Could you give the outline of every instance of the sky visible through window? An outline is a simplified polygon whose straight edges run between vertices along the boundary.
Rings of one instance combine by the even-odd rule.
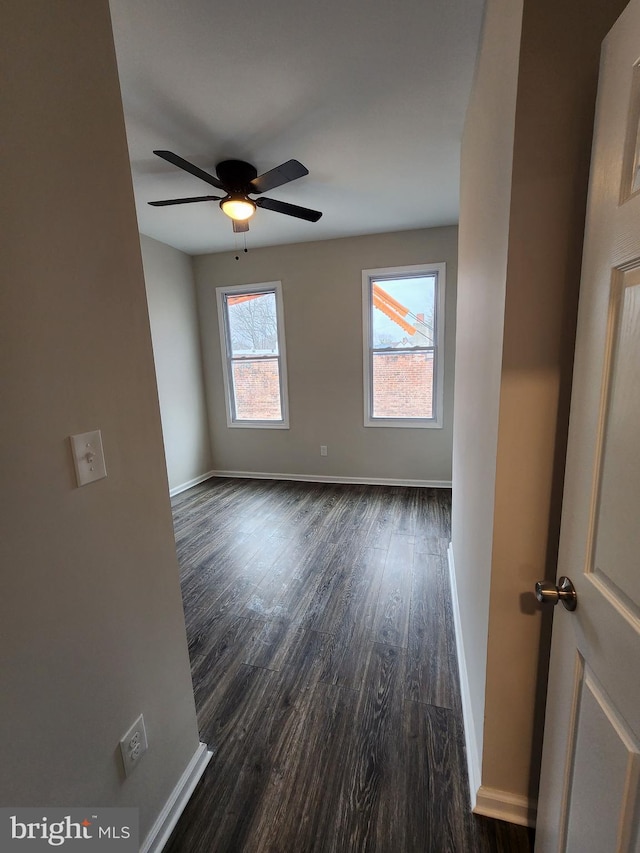
[[[410,312],[404,315],[403,319],[411,325],[415,324],[421,314],[425,324],[433,329],[435,284],[436,276],[429,275],[418,277],[372,281],[372,286],[377,285]],[[411,336],[397,323],[378,308],[374,307],[372,313],[373,348],[419,345],[424,346],[425,342],[423,336]]]

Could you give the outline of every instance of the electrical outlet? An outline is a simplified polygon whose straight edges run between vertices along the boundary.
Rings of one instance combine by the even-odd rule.
[[[146,751],[148,747],[147,737],[142,713],[120,741],[120,747],[125,773],[128,777],[133,771]]]
[[[328,456],[328,449],[326,445],[321,445],[320,448],[320,455],[324,457]]]

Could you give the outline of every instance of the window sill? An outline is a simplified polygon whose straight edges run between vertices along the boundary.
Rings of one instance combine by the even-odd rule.
[[[226,425],[230,428],[251,429],[289,429],[289,422],[251,421],[228,421]]]
[[[363,422],[365,427],[403,428],[420,429],[442,429],[444,424],[434,419],[425,420],[415,419],[367,419]]]

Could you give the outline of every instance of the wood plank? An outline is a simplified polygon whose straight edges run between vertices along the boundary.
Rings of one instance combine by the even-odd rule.
[[[332,635],[317,632],[297,623],[281,620],[266,622],[259,631],[252,636],[244,655],[244,663],[276,671],[288,670],[289,676],[300,680],[304,689],[321,681],[326,671],[332,668],[332,660],[335,650],[335,639]]]
[[[381,584],[372,632],[374,641],[407,648],[409,620],[414,540],[412,536],[396,533],[392,534],[385,564],[385,568]]]
[[[212,850],[258,850],[261,830],[260,813],[273,816],[274,811],[281,802],[283,786],[295,768],[295,755],[306,752],[308,735],[312,733],[316,737],[326,736],[326,728],[309,727],[308,714],[314,706],[313,687],[317,682],[328,637],[311,631],[301,632],[299,625],[286,667],[279,673],[271,672],[269,682],[262,682],[254,673],[269,672],[253,667],[240,667],[235,684],[225,692],[224,709],[219,717],[226,723],[219,731],[226,732],[227,708],[237,702],[240,710],[235,712],[243,744],[240,751],[236,735],[230,743],[228,737],[223,738],[221,750],[232,750],[237,776],[229,782],[224,813],[210,834],[209,841]],[[285,817],[294,827],[299,823],[299,812],[290,809]],[[246,689],[254,693],[249,699],[240,698],[239,694]],[[295,798],[299,809],[301,792],[295,787]],[[278,847],[269,849],[296,849]]]
[[[404,692],[407,699],[451,709],[454,705],[458,691],[451,668],[452,660],[451,647],[448,638],[454,634],[446,604],[448,593],[446,568],[442,557],[430,555],[416,555],[412,568],[412,586],[409,622],[407,663]]]
[[[386,552],[381,549],[369,548],[360,555],[354,567],[349,594],[339,602],[334,602],[332,607],[327,606],[321,620],[316,623],[318,630],[332,632],[336,638],[336,652],[334,656],[332,668],[327,671],[324,678],[334,684],[355,688],[362,686],[371,651],[371,639],[381,583],[386,561]]]
[[[390,492],[390,488],[386,486],[375,486],[372,490],[369,500],[371,508],[367,515],[369,522],[367,527],[363,526],[362,532],[365,533],[367,546],[387,550],[390,544],[391,537],[396,527],[396,520],[394,513],[393,497]]]
[[[225,632],[230,621],[243,612],[244,607],[256,588],[246,577],[240,576],[237,580],[228,586],[222,594],[203,601],[187,621],[187,630],[188,646],[190,655],[199,655],[203,654],[212,636]]]
[[[247,849],[270,851],[316,851],[320,853],[345,850],[341,824],[338,818],[339,810],[340,783],[346,772],[344,757],[351,739],[357,695],[354,691],[319,683],[308,695],[306,706],[297,719],[297,725],[286,742],[287,750],[286,759],[273,769],[263,797]]]
[[[402,785],[404,807],[403,822],[407,829],[404,849],[441,851],[451,853],[474,848],[469,845],[465,817],[469,816],[467,778],[457,770],[463,761],[457,723],[451,711],[414,702],[404,702],[401,727],[395,735],[401,765],[404,769],[402,775],[396,774],[398,783]]]
[[[333,850],[406,850],[402,843],[403,827],[396,823],[391,827],[384,827],[379,819],[386,780],[391,772],[391,767],[396,758],[392,753],[392,733],[397,724],[403,651],[392,646],[372,644],[363,688],[359,693],[354,716],[353,735],[344,756],[344,772],[340,779],[340,790],[337,802],[337,815],[343,847],[333,846]],[[382,838],[389,843],[387,847],[378,845]]]
[[[289,596],[289,588],[302,578],[311,577],[311,583],[319,582],[315,564],[323,566],[331,561],[331,557],[335,550],[335,545],[319,540],[305,540],[301,542],[288,540],[279,540],[285,545],[278,550],[276,558],[256,588],[246,607],[247,615],[265,618],[289,618],[289,612],[298,612],[302,604]],[[309,594],[313,592],[306,585],[302,590]]]
[[[235,616],[222,625],[218,625],[203,642],[201,654],[193,653],[191,657],[192,664],[191,668],[195,699],[198,712],[206,713],[209,705],[217,702],[228,686],[228,683],[245,659],[247,652],[256,636],[260,634],[264,624],[257,621]]]
[[[449,541],[451,537],[451,489],[427,488],[420,490],[420,501],[418,515],[418,525],[424,529],[430,529]]]
[[[394,514],[396,518],[395,527],[395,532],[401,534],[412,536],[416,533],[418,513],[422,502],[421,498],[423,490],[418,488],[414,488],[392,487],[393,502]]]
[[[318,629],[328,608],[334,604],[336,599],[341,599],[346,595],[352,576],[354,563],[358,555],[359,543],[351,543],[342,548],[333,543],[327,543],[327,550],[322,552],[322,559],[314,565],[316,570],[313,575],[307,573],[296,579],[287,593],[286,599],[287,607],[292,619],[303,622],[310,627]]]
[[[235,846],[234,838],[241,840],[250,822],[252,813],[260,798],[259,772],[253,774],[254,788],[247,790],[247,777],[242,771],[249,756],[254,752],[267,716],[271,720],[281,714],[281,708],[273,706],[270,700],[278,674],[252,667],[240,666],[218,703],[212,703],[203,726],[201,722],[201,736],[215,753],[205,773],[165,848],[165,853],[176,853],[187,850],[202,853],[206,851],[242,850],[242,846]],[[238,808],[238,801],[245,803],[243,809]]]

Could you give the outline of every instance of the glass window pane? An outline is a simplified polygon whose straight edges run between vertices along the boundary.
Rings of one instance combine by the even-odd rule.
[[[279,363],[277,359],[243,359],[231,363],[236,420],[282,420],[282,413],[280,391]]]
[[[275,292],[255,294],[246,294],[235,296],[227,296],[226,301],[229,326],[231,354],[233,358],[257,355],[278,355],[278,346],[276,301]]]
[[[414,353],[408,352],[374,352],[372,360],[373,364],[373,383],[372,416],[379,418],[433,418],[433,351]]]
[[[424,347],[434,345],[435,300],[436,275],[428,275],[419,277],[371,281],[372,323],[373,349],[392,348]]]

